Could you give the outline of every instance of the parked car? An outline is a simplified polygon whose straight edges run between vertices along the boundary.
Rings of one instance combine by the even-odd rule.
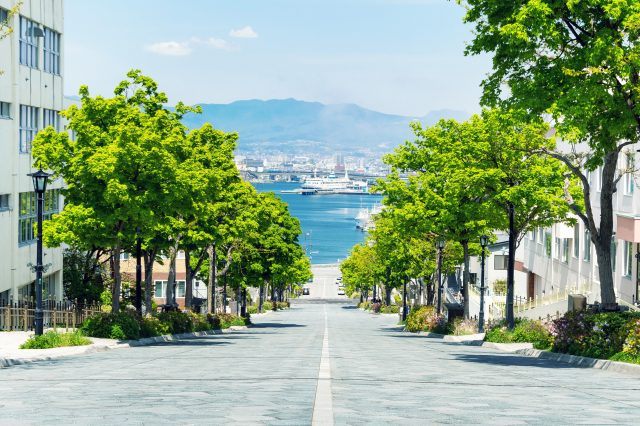
[[[345,295],[345,293],[344,289],[339,289],[338,294],[339,295]]]
[[[305,288],[307,287],[303,288],[303,293],[301,294],[305,295],[309,295],[310,293],[310,292],[309,288]]]

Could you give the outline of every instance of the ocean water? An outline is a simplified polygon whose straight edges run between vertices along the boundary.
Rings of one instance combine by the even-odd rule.
[[[382,197],[374,195],[317,195],[305,196],[297,194],[281,194],[281,190],[291,190],[297,188],[300,184],[288,183],[258,183],[254,185],[259,192],[273,192],[289,206],[290,213],[299,219],[303,231],[300,237],[300,242],[306,250],[311,259],[312,264],[326,264],[335,263],[347,257],[351,248],[364,240],[366,234],[356,228],[356,222],[355,218],[361,208],[370,208],[381,202]]]

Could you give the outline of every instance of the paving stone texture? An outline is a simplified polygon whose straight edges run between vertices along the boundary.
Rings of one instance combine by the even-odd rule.
[[[579,368],[566,364],[404,333],[395,324],[397,317],[368,314],[343,303],[325,304],[319,301],[294,304],[293,309],[260,317],[253,328],[231,333],[63,358],[0,369],[0,424],[270,424],[303,425],[311,423],[325,329],[325,308],[327,312],[333,418],[336,424],[432,424],[436,423],[483,424],[636,424],[640,411],[640,377],[602,370]]]

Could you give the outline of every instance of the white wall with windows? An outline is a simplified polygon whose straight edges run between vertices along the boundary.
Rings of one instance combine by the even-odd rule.
[[[0,170],[0,233],[3,237],[0,241],[0,295],[16,300],[29,293],[29,287],[36,276],[28,264],[35,263],[36,247],[32,226],[35,222],[35,199],[31,178],[26,175],[34,171],[31,153],[31,143],[37,132],[50,124],[61,131],[62,123],[58,114],[63,108],[63,66],[64,44],[63,0],[23,0],[18,14],[14,15],[11,21],[14,32],[0,41],[0,68],[4,72],[0,77],[0,157],[3,161],[3,166]],[[47,294],[57,298],[62,297],[62,249],[44,249],[44,259]],[[45,216],[49,217],[62,208],[63,198],[60,193],[62,181],[49,182],[45,205]],[[17,4],[18,0],[0,0],[0,17]]]

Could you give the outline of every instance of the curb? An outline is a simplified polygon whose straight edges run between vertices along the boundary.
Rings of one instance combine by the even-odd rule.
[[[222,330],[212,330],[171,335],[165,335],[118,342],[111,344],[97,344],[87,345],[87,347],[74,353],[66,353],[27,358],[0,358],[0,369],[17,365],[22,365],[35,362],[48,361],[54,360],[70,356],[81,355],[106,351],[114,349],[128,348],[151,345],[151,344],[178,341],[186,339],[211,335],[226,334],[235,331],[246,330],[248,326],[231,326],[230,328]],[[73,348],[81,348],[79,347],[70,347]]]
[[[640,365],[615,361],[591,358],[567,354],[556,353],[547,351],[532,349],[524,349],[516,350],[515,353],[520,355],[570,364],[583,368],[591,368],[617,372],[628,374],[633,374],[640,375]]]

